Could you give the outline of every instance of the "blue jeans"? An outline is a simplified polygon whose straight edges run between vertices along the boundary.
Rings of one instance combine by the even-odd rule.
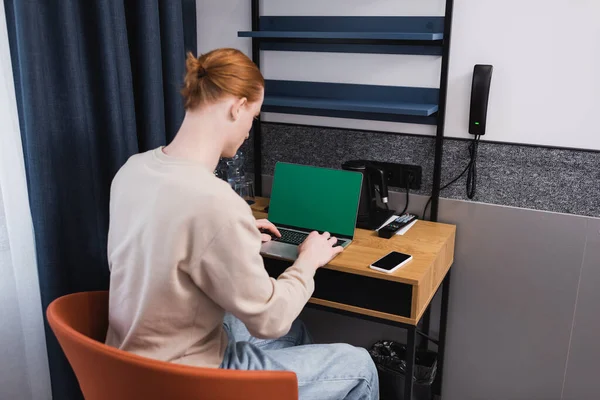
[[[368,352],[364,349],[344,344],[313,344],[307,329],[301,321],[295,321],[287,335],[275,340],[263,340],[252,337],[243,323],[232,315],[226,314],[224,325],[229,337],[229,342],[221,368],[243,370],[284,370],[296,372],[299,385],[299,399],[304,400],[379,400],[379,387],[377,370]]]

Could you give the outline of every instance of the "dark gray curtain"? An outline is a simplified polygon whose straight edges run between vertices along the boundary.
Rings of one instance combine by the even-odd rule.
[[[195,0],[98,0],[88,1],[4,0],[5,4],[29,191],[35,234],[43,309],[55,298],[72,292],[107,289],[109,274],[106,256],[109,191],[112,178],[129,156],[167,143],[176,133],[184,114],[179,91],[183,83],[185,54],[188,49],[196,54]],[[52,333],[47,328],[46,333],[54,399],[67,400],[81,397],[76,381]]]

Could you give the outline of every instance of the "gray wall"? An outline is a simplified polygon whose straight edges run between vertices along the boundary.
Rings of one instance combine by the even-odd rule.
[[[600,314],[599,310],[600,300],[599,290],[600,286],[600,220],[588,219],[587,223],[585,249],[581,272],[579,279],[579,288],[575,306],[575,316],[572,327],[571,338],[571,345],[569,349],[568,360],[565,378],[564,399],[569,400],[600,398],[600,384],[598,380],[600,353],[600,345],[598,341],[600,330]]]
[[[482,143],[480,150],[478,194],[474,202],[464,200],[464,180],[445,191],[440,203],[440,221],[458,225],[455,258],[452,275],[448,322],[446,364],[443,400],[580,399],[600,399],[600,380],[596,379],[600,349],[596,339],[600,334],[600,320],[595,306],[600,303],[600,291],[595,290],[600,284],[600,219],[593,217],[600,215],[599,153],[502,144]],[[339,168],[341,161],[358,157],[415,163],[424,166],[424,187],[417,195],[411,195],[409,211],[421,214],[431,186],[432,138],[273,124],[265,124],[263,141],[265,185],[268,193],[273,166],[276,161],[288,161]],[[302,316],[319,342],[343,341],[366,347],[381,338],[405,339],[403,330],[314,310],[306,310]],[[466,141],[446,140],[444,159],[444,182],[459,173],[466,164]],[[404,206],[404,193],[392,193],[391,206],[399,210]],[[439,298],[434,301],[433,317],[439,316]]]
[[[445,376],[444,399],[579,399],[597,399],[600,395],[600,384],[590,371],[598,371],[588,357],[598,352],[597,338],[600,326],[589,305],[600,303],[600,294],[584,283],[587,277],[600,276],[600,220],[593,218],[445,199],[440,207],[440,220],[457,224],[456,254],[452,277],[448,324],[447,370]]]
[[[474,201],[541,210],[600,217],[600,152],[481,142],[479,146],[477,192]],[[355,158],[370,159],[419,165],[423,167],[423,185],[418,194],[430,195],[432,186],[434,151],[434,138],[426,136],[394,135],[386,133],[267,123],[262,125],[263,139],[263,173],[272,174],[275,163],[281,161],[304,163],[327,167],[340,168],[343,161]],[[468,162],[468,141],[459,139],[445,139],[444,144],[442,183],[449,182],[463,170]],[[465,193],[465,177],[442,192],[443,197],[457,199],[467,199]],[[247,151],[251,150],[250,141],[243,148]]]

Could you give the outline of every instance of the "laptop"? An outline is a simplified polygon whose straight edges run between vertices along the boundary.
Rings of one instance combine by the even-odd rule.
[[[337,245],[346,247],[353,241],[362,183],[362,174],[357,172],[324,168],[280,162],[276,164],[269,208],[268,218],[279,230],[283,237],[264,243],[261,248],[261,254],[287,260],[295,260],[298,255],[298,247],[312,231],[329,232],[338,239]]]

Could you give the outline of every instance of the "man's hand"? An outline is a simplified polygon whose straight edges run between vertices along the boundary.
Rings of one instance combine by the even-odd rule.
[[[299,254],[298,259],[306,260],[311,264],[315,266],[315,269],[324,266],[345,249],[341,246],[334,247],[338,240],[327,232],[320,234],[317,232],[312,232],[299,247]]]
[[[271,240],[271,235],[262,232],[269,232],[278,237],[281,237],[281,234],[275,226],[275,225],[266,219],[260,219],[256,221],[256,226],[261,232],[261,238],[262,242],[267,242]]]

